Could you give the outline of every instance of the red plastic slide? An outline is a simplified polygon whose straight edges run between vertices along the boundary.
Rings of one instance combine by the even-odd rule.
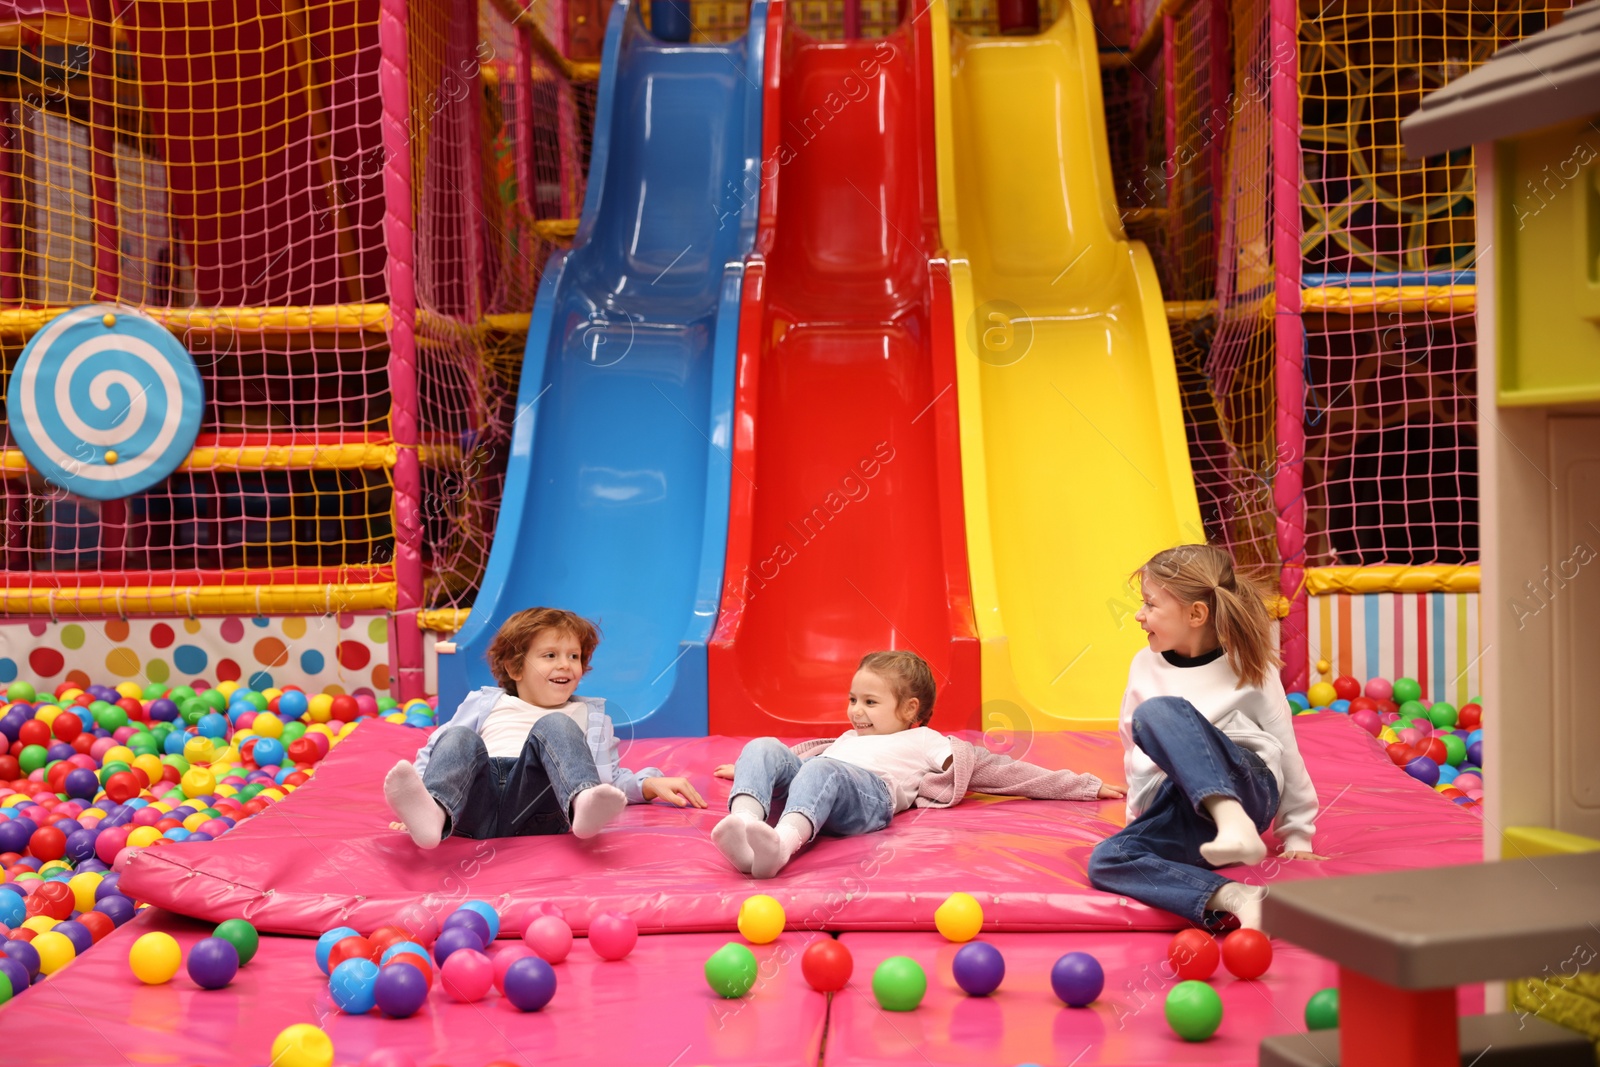
[[[728,557],[718,623],[709,652],[710,731],[723,734],[824,733],[845,727],[848,685],[860,656],[875,649],[914,649],[930,662],[939,686],[933,725],[948,731],[979,723],[979,668],[962,522],[957,410],[948,277],[942,262],[929,262],[938,247],[928,21],[910,22],[880,40],[818,41],[786,25],[783,2],[770,8],[766,70],[760,227],[741,309]]]

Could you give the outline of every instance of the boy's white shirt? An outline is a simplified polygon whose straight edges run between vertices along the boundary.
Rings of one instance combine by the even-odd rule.
[[[895,813],[907,810],[916,801],[923,778],[942,771],[953,755],[949,737],[925,726],[890,734],[862,735],[852,729],[844,733],[818,755],[839,760],[875,773],[885,782],[893,799]]]
[[[559,708],[550,708],[533,705],[508,692],[494,704],[479,731],[491,758],[519,757],[526,742],[528,734],[536,722],[550,714],[567,714],[582,730],[588,727],[588,707],[580,701],[574,700]]]

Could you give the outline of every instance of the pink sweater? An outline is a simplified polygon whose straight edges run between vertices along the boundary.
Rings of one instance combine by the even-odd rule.
[[[1102,780],[1091,774],[1081,774],[1066,770],[1051,770],[998,754],[955,737],[949,737],[953,756],[950,766],[942,772],[922,779],[916,807],[950,807],[961,801],[969,791],[1034,799],[1090,801],[1097,800]],[[802,759],[816,756],[833,743],[833,739],[816,739],[790,747]]]

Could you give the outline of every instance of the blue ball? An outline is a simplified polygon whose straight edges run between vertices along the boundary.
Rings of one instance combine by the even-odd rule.
[[[971,941],[957,951],[952,963],[953,977],[960,988],[970,996],[986,996],[998,988],[1005,974],[1005,964],[1002,954],[993,945],[980,941]]]
[[[26,905],[22,897],[15,893],[0,893],[0,923],[9,928],[19,927],[26,919]]]
[[[252,757],[258,767],[275,766],[280,766],[286,757],[286,750],[281,741],[275,738],[261,737],[256,741],[252,750]]]
[[[191,836],[191,832],[183,827],[174,827],[164,832],[163,836],[176,843],[180,843],[186,841]]]
[[[469,900],[461,905],[457,910],[471,910],[483,917],[487,925],[487,939],[486,944],[491,944],[497,938],[501,927],[500,917],[492,906],[483,900]]]
[[[366,958],[353,958],[341,962],[333,971],[330,977],[329,988],[330,995],[340,1010],[353,1015],[365,1014],[373,1008],[376,1002],[374,986],[379,975],[379,966]]]
[[[1469,745],[1475,742],[1481,741],[1483,737],[1483,729],[1474,729],[1468,733],[1464,740]]]
[[[420,728],[431,728],[434,724],[434,718],[430,715],[414,712],[406,714],[405,725]]]
[[[196,727],[199,734],[212,739],[221,739],[227,737],[229,726],[228,720],[223,716],[215,712],[211,712],[201,718]]]
[[[1052,968],[1051,977],[1052,989],[1059,998],[1070,1007],[1081,1008],[1090,1004],[1100,995],[1104,986],[1104,972],[1097,959],[1088,953],[1071,952],[1061,956]]]
[[[1439,766],[1438,771],[1439,773],[1438,782],[1444,784],[1448,784],[1454,781],[1457,776],[1461,773],[1458,769],[1447,764]]]
[[[323,933],[318,939],[315,950],[315,954],[318,967],[325,974],[329,973],[328,962],[329,956],[334,945],[345,937],[359,936],[359,932],[349,926],[340,926]]]
[[[430,954],[425,947],[415,941],[404,941],[392,945],[383,952],[380,958],[380,964],[387,964],[393,956],[403,953],[413,953],[425,959],[429,958]]]
[[[1307,710],[1310,706],[1309,699],[1305,693],[1297,691],[1287,694],[1287,699],[1291,706],[1298,710]]]
[[[185,744],[189,739],[190,735],[183,731],[175,730],[169,734],[162,745],[165,754],[174,755],[181,755]]]
[[[278,716],[286,722],[298,719],[308,710],[309,702],[306,694],[297,690],[290,690],[282,692],[278,698]]]

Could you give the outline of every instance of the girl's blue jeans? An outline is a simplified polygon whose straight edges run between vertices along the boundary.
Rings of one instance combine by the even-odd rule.
[[[1271,824],[1279,805],[1279,790],[1272,772],[1256,754],[1238,746],[1200,714],[1186,699],[1156,696],[1140,705],[1132,715],[1133,741],[1167,774],[1145,811],[1135,821],[1094,848],[1088,871],[1090,882],[1098,889],[1130,897],[1202,924],[1215,920],[1205,907],[1211,896],[1226,882],[1201,855],[1198,847],[1216,838],[1216,825],[1202,805],[1210,796],[1237,799],[1261,832]]]
[[[478,839],[557,834],[569,831],[572,798],[578,793],[599,784],[596,763],[581,728],[565,714],[556,713],[540,717],[531,729],[520,754],[515,757],[490,757],[481,736],[469,728],[445,726],[423,774],[424,785],[447,814],[442,834]]]
[[[797,812],[807,818],[816,834],[855,836],[887,828],[894,814],[894,804],[887,785],[875,773],[822,755],[802,761],[788,746],[771,737],[749,741],[737,759],[730,799],[744,794],[758,800],[770,822],[775,801],[783,804],[782,815]]]

